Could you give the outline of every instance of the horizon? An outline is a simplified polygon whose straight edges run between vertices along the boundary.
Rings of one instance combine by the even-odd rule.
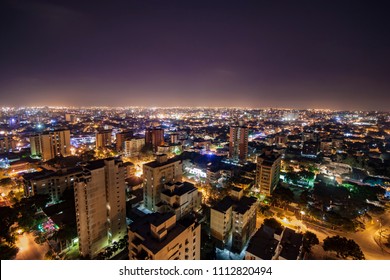
[[[43,108],[56,109],[70,109],[74,110],[85,109],[104,109],[108,110],[113,109],[121,110],[138,109],[147,109],[151,110],[166,109],[225,109],[234,110],[232,109],[241,110],[271,110],[294,111],[307,111],[340,112],[356,112],[379,113],[390,113],[390,111],[380,110],[373,110],[351,109],[341,109],[319,108],[307,108],[279,107],[275,106],[265,107],[258,107],[236,106],[92,106],[94,105],[86,106],[76,106],[54,105],[20,106],[0,106],[1,110],[19,110],[28,108],[37,109]]]

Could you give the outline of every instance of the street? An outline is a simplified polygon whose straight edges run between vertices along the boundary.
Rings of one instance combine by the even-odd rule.
[[[314,246],[312,255],[316,259],[328,259],[333,253],[325,252],[322,248],[323,240],[329,236],[339,235],[355,241],[359,245],[367,260],[390,260],[390,248],[385,248],[383,244],[379,245],[380,241],[379,234],[380,229],[383,231],[390,228],[390,214],[388,210],[382,215],[377,217],[373,217],[372,223],[366,223],[366,227],[365,230],[357,232],[350,232],[335,230],[312,223],[310,223],[307,219],[302,222],[301,217],[296,217],[292,215],[283,215],[287,218],[278,218],[275,214],[274,218],[279,221],[283,225],[297,230],[299,229],[303,232],[307,230],[315,233],[320,241],[320,246]],[[258,214],[257,223],[257,228],[261,225],[263,218]],[[272,210],[278,213],[285,213],[284,210],[273,208]],[[385,238],[382,237],[382,243],[386,242]]]
[[[15,259],[20,260],[40,260],[44,259],[44,257],[49,248],[48,244],[45,241],[45,243],[41,245],[36,243],[34,239],[36,237],[31,233],[26,233],[26,232],[21,235],[19,235],[16,241],[16,245],[19,249],[19,251]]]
[[[341,231],[337,231],[321,227],[311,224],[305,223],[308,230],[314,232],[318,237],[321,243],[322,243],[325,238],[329,236],[339,235],[347,238],[352,239],[359,245],[365,256],[366,260],[390,260],[390,255],[387,251],[382,249],[374,239],[377,233],[380,228],[380,225],[377,219],[373,219],[373,224],[366,224],[366,230],[353,233]],[[390,225],[390,213],[386,213],[381,216],[382,224],[382,228],[389,227]],[[321,253],[327,253],[322,250],[322,247],[320,251],[318,248],[312,252],[320,258],[324,257]]]

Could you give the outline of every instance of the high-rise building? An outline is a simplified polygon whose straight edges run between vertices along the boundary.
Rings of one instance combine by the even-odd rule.
[[[217,246],[224,248],[228,243],[230,236],[232,241],[230,250],[237,252],[241,252],[256,229],[256,219],[257,199],[252,197],[243,196],[243,189],[235,187],[234,186],[229,197],[228,195],[218,203],[215,207],[211,208],[210,215],[210,225],[211,235],[218,240]]]
[[[75,123],[76,121],[76,116],[75,114],[67,113],[65,115],[65,120],[66,122]]]
[[[93,259],[101,250],[115,241],[117,241],[126,236],[127,232],[126,223],[125,175],[126,171],[122,162],[111,158],[102,160],[92,161],[83,166],[83,173],[77,178],[74,185],[77,228],[79,240],[79,248],[81,256],[88,256]]]
[[[256,185],[259,189],[260,192],[266,195],[271,195],[279,182],[281,165],[281,155],[271,151],[267,151],[261,155],[257,156],[256,179]]]
[[[246,126],[240,125],[236,126],[231,126],[230,129],[229,150],[229,155],[231,159],[242,161],[246,161],[248,154],[248,134],[249,130]]]
[[[163,155],[158,155],[155,161],[147,163],[143,165],[144,189],[144,203],[146,208],[152,211],[157,210],[156,206],[161,200],[160,196],[163,189],[164,184],[171,182],[182,181],[182,161],[176,157],[169,159],[166,154],[161,154]]]
[[[96,149],[107,147],[111,146],[112,142],[112,130],[98,130],[96,134]]]
[[[123,131],[121,132],[116,134],[116,151],[119,152],[123,151],[124,149],[124,147],[125,141],[129,140],[133,136],[133,132],[131,131]]]
[[[173,144],[178,144],[180,142],[179,137],[179,133],[174,133],[170,134],[170,142]]]
[[[145,144],[152,147],[154,151],[157,151],[157,147],[164,144],[164,130],[160,128],[149,128],[145,130]]]
[[[145,145],[145,139],[143,138],[133,138],[129,140],[126,140],[124,143],[124,154],[129,157],[138,156],[142,149]]]
[[[9,135],[5,135],[7,136],[0,136],[0,154],[3,153],[7,153],[15,149],[16,147],[16,141],[12,139],[13,138]]]
[[[174,213],[153,213],[145,216],[140,220],[133,222],[129,227],[129,260],[200,260],[201,225],[195,221],[191,216],[177,221]]]
[[[47,132],[37,135],[30,136],[30,140],[31,156],[40,156],[44,162],[58,156],[70,156],[70,131],[65,129],[63,130],[58,130]]]

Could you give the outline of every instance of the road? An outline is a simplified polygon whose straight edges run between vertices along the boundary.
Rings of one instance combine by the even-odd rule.
[[[382,249],[375,240],[375,237],[380,229],[380,225],[378,221],[379,217],[373,219],[373,223],[368,223],[365,230],[354,233],[341,231],[337,231],[325,228],[320,227],[310,224],[305,223],[309,231],[313,231],[317,235],[321,242],[328,236],[340,235],[353,240],[359,245],[363,252],[367,260],[390,260],[390,255],[387,251]],[[390,228],[390,213],[386,213],[380,216],[382,224],[382,228]],[[315,255],[317,254],[321,255],[321,250],[316,250]]]
[[[17,238],[16,242],[16,246],[20,249],[15,259],[20,260],[40,260],[44,259],[44,257],[49,248],[48,244],[45,241],[45,243],[41,245],[36,243],[34,239],[36,237],[31,233],[27,233],[25,232]]]
[[[380,229],[390,231],[390,211],[387,210],[384,214],[378,217],[373,217],[373,223],[366,223],[366,228],[364,231],[354,232],[350,232],[335,230],[309,223],[305,221],[303,224],[300,218],[302,217],[288,216],[288,220],[279,218],[275,216],[274,217],[285,226],[304,231],[309,230],[316,234],[320,241],[321,245],[324,239],[329,236],[339,235],[354,240],[360,247],[364,254],[366,259],[371,260],[390,260],[390,248],[384,250],[378,243],[379,231]],[[313,249],[313,254],[316,259],[324,259],[329,258],[330,254],[322,250],[322,246],[315,246]],[[272,211],[283,213],[285,211],[273,208]],[[259,218],[257,224],[262,221]],[[385,243],[385,240],[381,241]]]

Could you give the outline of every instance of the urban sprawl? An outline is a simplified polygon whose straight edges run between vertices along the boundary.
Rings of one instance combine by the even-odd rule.
[[[314,110],[227,108],[104,108],[27,107],[23,108],[0,108],[0,259],[79,259],[186,260],[216,259],[233,260],[390,259],[390,114],[381,112]]]

